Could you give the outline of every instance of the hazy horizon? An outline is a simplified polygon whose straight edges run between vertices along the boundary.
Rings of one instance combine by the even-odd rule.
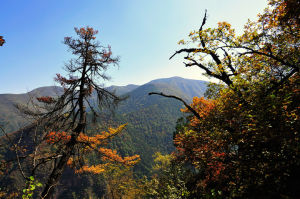
[[[192,80],[207,81],[207,80],[194,79],[190,78],[185,78],[178,76],[174,76],[170,77],[165,77],[153,79],[142,84],[135,84],[131,83],[124,85],[112,85],[106,86],[104,87],[117,86],[127,86],[132,85],[141,86],[145,84],[149,83],[154,80],[164,79],[175,78],[182,78],[186,80]],[[54,84],[52,85],[39,86],[31,89],[24,92],[14,93],[10,92],[6,93],[0,93],[0,95],[5,94],[3,95],[10,94],[28,94],[26,93],[31,92],[36,89],[46,87],[52,87],[56,86],[57,87],[62,87],[57,84],[52,83]]]

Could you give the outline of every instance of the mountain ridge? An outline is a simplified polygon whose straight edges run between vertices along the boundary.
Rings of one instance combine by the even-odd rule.
[[[169,78],[163,78],[152,80],[142,85],[129,84],[125,86],[113,86],[107,87],[108,90],[113,91],[118,95],[128,96],[129,97],[126,102],[122,102],[119,108],[119,112],[130,112],[135,111],[142,107],[146,105],[152,105],[163,99],[159,96],[148,96],[148,92],[164,92],[164,93],[178,96],[182,98],[188,102],[191,102],[193,96],[203,96],[204,91],[206,87],[207,82],[201,80],[197,80],[187,79],[180,77],[176,76]],[[31,100],[29,99],[41,96],[55,96],[59,95],[63,93],[63,88],[56,86],[45,86],[43,87],[35,88],[27,93],[17,94],[0,94],[0,110],[2,114],[0,116],[0,123],[6,127],[7,132],[15,131],[25,125],[24,119],[17,110],[14,105],[17,104],[26,104]],[[143,100],[146,104],[138,103]]]

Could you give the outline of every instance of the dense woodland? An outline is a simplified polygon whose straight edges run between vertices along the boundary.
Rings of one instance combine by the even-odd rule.
[[[7,131],[3,123],[0,129],[4,135],[0,139],[0,156],[2,160],[0,167],[0,198],[9,198],[146,198],[190,199],[199,198],[300,198],[300,174],[299,109],[300,105],[299,70],[299,42],[300,4],[298,0],[269,0],[269,7],[260,14],[257,21],[248,21],[242,35],[237,35],[228,22],[219,22],[216,28],[206,28],[207,14],[206,12],[199,29],[190,32],[187,39],[178,41],[182,48],[169,57],[184,55],[184,67],[200,67],[205,75],[217,79],[220,83],[209,83],[205,93],[194,97],[190,103],[189,98],[164,83],[162,89],[157,89],[157,85],[151,84],[138,88],[129,95],[120,95],[112,90],[100,86],[102,81],[110,78],[104,73],[108,67],[119,64],[119,58],[113,55],[111,46],[104,46],[96,41],[97,31],[90,27],[75,28],[77,37],[66,37],[64,41],[74,58],[65,65],[66,75],[59,74],[54,78],[62,89],[61,95],[33,96],[29,104],[16,104],[16,108],[31,121],[26,127],[12,133]],[[5,47],[5,35],[0,37],[1,48]]]

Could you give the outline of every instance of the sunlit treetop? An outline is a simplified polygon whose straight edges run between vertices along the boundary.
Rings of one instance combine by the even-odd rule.
[[[5,39],[4,41],[3,36],[0,36],[0,46],[1,46],[5,43]]]

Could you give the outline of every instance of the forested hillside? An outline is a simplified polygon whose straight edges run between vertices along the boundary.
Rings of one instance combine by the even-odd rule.
[[[141,86],[132,85],[123,87],[112,86],[107,88],[128,97],[118,105],[113,113],[105,111],[100,115],[97,121],[97,126],[101,129],[106,130],[108,125],[113,127],[127,123],[125,130],[109,144],[110,148],[117,149],[121,155],[125,156],[135,154],[140,154],[141,160],[134,168],[135,175],[141,177],[145,175],[150,177],[153,164],[153,155],[157,152],[165,154],[171,153],[175,149],[172,143],[176,122],[179,118],[185,116],[180,111],[184,104],[173,99],[169,99],[158,96],[149,96],[148,92],[163,92],[181,97],[191,103],[190,90],[196,91],[199,88],[199,96],[203,95],[203,92],[208,82],[175,77],[173,78],[158,79]],[[89,188],[85,183],[78,185],[79,184],[71,181],[84,181],[89,184],[100,183],[98,177],[79,178],[70,176],[70,170],[66,170],[64,184],[68,184],[68,186],[63,186],[60,190],[59,194],[68,194],[63,190],[70,189],[74,190],[74,194],[81,195],[82,191]],[[27,94],[31,94],[31,97],[44,96],[55,96],[63,91],[61,87],[42,87],[34,90]],[[16,108],[12,105],[17,102],[22,103],[30,98],[26,94],[16,95],[9,94],[15,98],[5,98],[5,102],[9,103],[12,110]],[[14,184],[22,184],[22,177],[18,174],[16,166],[10,171],[11,173],[5,181]],[[12,134],[18,138],[23,133],[22,137],[28,137],[33,131],[32,127],[23,131],[18,131]],[[10,152],[5,155],[3,148],[2,153],[7,159],[11,159],[15,157],[14,153]],[[189,87],[179,87],[188,83],[193,82]],[[95,103],[93,94],[90,99],[91,103]],[[92,189],[91,191],[101,195],[103,191],[98,192]],[[79,185],[82,188],[79,192],[75,191]],[[25,141],[26,145],[31,145],[34,143]],[[6,137],[2,137],[3,142],[7,141]],[[20,122],[25,120],[21,115]],[[88,118],[92,116],[88,113]],[[8,117],[5,121],[10,121]],[[10,126],[5,126],[7,130]],[[16,110],[15,115],[19,114]],[[0,95],[1,98],[5,95]]]
[[[179,46],[168,59],[177,63],[179,59],[187,69],[194,67],[200,69],[201,73],[214,81],[208,82],[177,77],[156,79],[142,85],[113,86],[105,87],[103,83],[110,80],[106,70],[120,64],[120,57],[113,54],[112,47],[99,42],[96,38],[98,30],[88,26],[74,29],[75,34],[64,38],[63,42],[71,54],[69,62],[65,63],[64,74],[56,73],[54,79],[58,86],[37,88],[27,94],[0,94],[0,198],[45,199],[67,198],[136,199],[209,199],[272,198],[295,199],[300,198],[300,111],[300,83],[299,68],[300,2],[296,0],[267,0],[268,6],[253,20],[248,20],[239,35],[229,22],[219,22],[213,27],[208,27],[209,13],[205,11],[198,29],[187,32],[187,37],[177,42]],[[151,69],[147,62],[162,55],[166,47],[163,43],[151,53],[146,53],[142,58],[138,56],[142,51],[149,52],[143,32],[143,45],[137,48],[140,52],[128,53],[128,49],[133,50],[139,42],[126,47],[126,56],[131,55],[138,64],[143,74],[147,74]],[[6,37],[0,36],[0,50],[7,45]],[[175,33],[167,32],[168,40]],[[134,41],[138,37],[130,37],[130,43]],[[130,74],[136,72],[129,67]],[[147,38],[154,43],[155,39]]]
[[[12,132],[17,130],[22,127],[29,124],[30,122],[30,118],[28,118],[17,109],[15,105],[20,104],[24,105],[25,106],[29,104],[32,100],[36,101],[35,97],[40,96],[54,96],[61,95],[63,91],[62,87],[50,86],[48,87],[41,87],[33,90],[27,93],[21,94],[0,94],[0,106],[1,112],[0,119],[0,123],[4,128],[7,132]]]

